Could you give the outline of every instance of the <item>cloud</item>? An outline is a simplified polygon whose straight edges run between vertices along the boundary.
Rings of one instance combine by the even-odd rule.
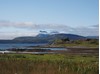
[[[94,25],[91,27],[98,28],[99,28],[99,24],[95,25]]]
[[[1,34],[0,32],[0,38],[10,38],[8,39],[20,36],[33,36],[37,34],[38,33],[40,32],[38,31],[42,31],[43,34],[44,29],[46,34],[48,30],[49,31],[58,31],[62,32],[66,30],[68,30],[66,31],[70,30],[68,26],[59,24],[35,24],[31,22],[16,22],[4,21],[0,21],[0,27],[1,31],[0,29]],[[36,33],[34,35],[34,32],[38,32]],[[13,30],[8,30],[11,29]]]
[[[93,26],[85,27],[80,27],[72,28],[74,29],[70,32],[72,33],[84,36],[99,36],[99,25],[91,25]]]
[[[49,32],[41,30],[40,29],[40,33],[47,34]]]
[[[88,26],[82,27],[83,26],[78,27],[74,27],[74,24],[73,27],[67,26],[69,25],[59,24],[35,24],[31,22],[16,22],[4,21],[0,21],[0,30],[1,28],[0,33],[0,40],[2,38],[6,39],[7,37],[9,39],[20,36],[34,36],[38,34],[40,30],[41,31],[46,33],[48,33],[48,31],[52,33],[67,33],[76,34],[84,36],[98,36],[99,34],[99,24],[95,25]],[[12,31],[12,32],[8,30],[5,30],[10,28],[14,28]],[[14,31],[17,30],[19,31]]]
[[[34,23],[28,22],[16,22],[4,21],[0,21],[0,28],[5,27],[10,27],[23,28],[30,28],[34,27],[35,29],[35,25],[32,24]]]
[[[61,32],[55,31],[51,31],[50,34],[59,34]]]
[[[35,24],[31,22],[16,22],[4,21],[0,21],[0,28],[5,27],[11,27],[18,28],[31,29],[37,29],[35,30],[39,29],[43,29],[41,30],[45,29],[54,30],[54,29],[58,30],[58,29],[63,31],[67,29],[68,31],[70,28],[70,27],[65,25],[59,24]]]
[[[21,33],[17,32],[0,32],[0,39],[12,39],[17,37],[26,36],[33,36],[33,37],[37,35],[37,33],[29,32],[25,33],[27,32],[19,32]]]

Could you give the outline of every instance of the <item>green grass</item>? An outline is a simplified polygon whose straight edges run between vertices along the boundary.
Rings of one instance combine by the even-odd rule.
[[[70,47],[75,46],[79,47],[77,46],[84,47],[90,47],[94,48],[92,47],[98,48],[100,46],[98,45],[85,43],[79,44],[72,43],[74,44],[55,44],[51,46],[56,46],[63,47],[61,46],[66,47]]]
[[[59,40],[56,40],[52,46],[56,46],[63,47],[61,46],[68,47],[76,46],[89,47],[97,47],[98,49],[99,45],[99,40],[97,39],[84,40],[77,40],[64,42],[63,41],[58,39]]]
[[[52,54],[40,55],[24,54],[0,54],[0,74],[98,74],[99,70],[98,65],[99,62],[98,55],[97,56],[89,55],[73,55],[69,54],[71,55],[56,54]]]

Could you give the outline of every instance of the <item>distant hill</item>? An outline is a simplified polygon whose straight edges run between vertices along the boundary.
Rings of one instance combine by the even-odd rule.
[[[6,41],[8,40],[4,41],[6,40],[0,40],[0,43],[11,43],[9,42],[14,43],[49,43],[55,40],[56,39],[62,39],[69,38],[71,40],[76,40],[85,39],[87,38],[82,36],[71,34],[59,33],[61,34],[38,34],[37,36],[33,37],[32,36],[20,37],[15,38],[12,40]]]
[[[38,37],[42,38],[45,38],[51,36],[48,34],[40,34],[42,33],[38,34],[36,37],[40,38]]]
[[[71,40],[76,40],[85,39],[86,37],[81,36],[73,34],[67,34],[61,33],[63,34],[57,34],[51,35],[54,39],[58,38],[56,39],[62,39],[69,38]]]
[[[87,38],[94,39],[99,39],[99,36],[87,36]]]
[[[18,42],[23,43],[47,43],[47,40],[43,37],[18,37],[12,40]]]

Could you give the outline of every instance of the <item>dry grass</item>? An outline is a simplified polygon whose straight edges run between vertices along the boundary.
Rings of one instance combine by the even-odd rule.
[[[3,54],[5,55],[0,55],[0,74],[98,74],[99,71],[98,66],[98,57],[96,56],[84,55],[86,56],[80,55],[60,55],[62,54],[58,55],[57,54],[55,55],[39,55],[23,54]]]

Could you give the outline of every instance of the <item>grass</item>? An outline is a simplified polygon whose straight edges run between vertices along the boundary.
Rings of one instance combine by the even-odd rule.
[[[24,54],[0,54],[0,74],[98,74],[99,70],[98,65],[99,58],[98,60],[98,54],[97,56],[95,55],[96,56],[90,55],[73,55],[69,54],[71,55],[56,54],[52,54],[40,55]]]
[[[78,44],[72,43],[74,44],[55,44],[51,46],[57,46],[62,47],[60,46],[67,47],[71,47],[75,46],[79,47],[77,46],[82,47],[87,47],[91,48],[89,47],[94,48],[92,47],[98,48],[100,46],[95,44],[90,44],[86,43]]]
[[[60,46],[69,47],[75,46],[86,47],[94,47],[98,48],[99,46],[99,40],[97,39],[93,39],[81,40],[68,41],[67,42],[65,41],[59,40],[59,39],[55,41],[52,45],[53,46],[57,46],[62,47]]]

